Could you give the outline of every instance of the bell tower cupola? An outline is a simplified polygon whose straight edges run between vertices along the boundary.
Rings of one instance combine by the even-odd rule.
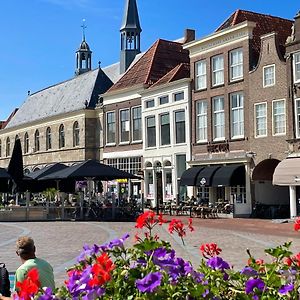
[[[83,30],[82,37],[82,41],[80,45],[78,50],[76,52],[76,66],[75,75],[79,75],[86,72],[91,70],[91,63],[92,51],[91,51],[89,46],[85,39],[85,30],[87,27],[85,24],[85,19],[83,19],[82,32]]]
[[[140,53],[140,35],[142,30],[140,25],[138,12],[136,0],[125,0],[125,6],[123,20],[120,30],[121,36],[121,43],[120,66],[120,74],[124,73],[130,65],[134,59],[136,55]]]

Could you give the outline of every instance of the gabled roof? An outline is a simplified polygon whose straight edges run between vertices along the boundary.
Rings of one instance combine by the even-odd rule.
[[[11,120],[18,110],[18,108],[15,108],[11,113],[7,119],[8,120],[2,121],[0,121],[0,129],[2,129],[6,128],[7,125],[10,120]]]
[[[71,79],[46,88],[40,91],[30,95],[28,97],[11,120],[7,125],[6,128],[14,127],[22,124],[31,122],[49,117],[66,113],[86,108],[94,108],[98,99],[98,95],[105,92],[113,83],[101,69],[97,69],[85,73]]]
[[[154,84],[151,87],[151,88],[165,84],[169,83],[185,78],[190,78],[190,64],[186,63],[180,63],[174,68],[159,80]]]
[[[175,42],[160,39],[155,42],[141,58],[107,91],[109,92],[123,89],[137,85],[145,84],[146,85],[152,85],[164,76],[170,71],[174,68],[180,63],[189,63],[189,51],[182,49],[182,44]]]
[[[256,26],[253,31],[253,46],[254,50],[259,51],[260,47],[260,36],[269,33],[273,32],[277,32],[278,39],[279,45],[283,46],[285,43],[287,38],[291,33],[291,28],[294,23],[290,20],[264,14],[238,9],[222,24],[216,29],[216,32],[233,26],[246,21],[251,21],[256,23]]]

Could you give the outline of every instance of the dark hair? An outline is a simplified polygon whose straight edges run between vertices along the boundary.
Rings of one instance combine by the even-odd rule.
[[[31,237],[23,236],[24,237],[19,237],[16,243],[17,249],[16,248],[17,254],[21,257],[23,257],[34,253],[35,251],[35,247],[33,239]]]

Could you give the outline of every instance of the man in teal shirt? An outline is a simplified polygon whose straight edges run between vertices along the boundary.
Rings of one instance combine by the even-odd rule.
[[[46,287],[50,287],[53,291],[55,288],[54,276],[52,267],[49,263],[42,259],[37,258],[35,254],[35,250],[36,250],[33,239],[30,237],[23,236],[25,237],[19,237],[16,243],[17,248],[16,251],[17,255],[20,257],[22,264],[16,271],[15,276],[15,286],[14,288],[17,292],[16,283],[19,282],[23,282],[27,275],[28,271],[34,268],[37,269],[39,276],[39,281],[41,285],[40,288]],[[0,300],[13,299],[11,298],[5,297],[0,295]]]

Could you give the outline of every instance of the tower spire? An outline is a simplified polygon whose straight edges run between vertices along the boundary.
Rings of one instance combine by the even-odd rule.
[[[121,43],[120,66],[120,73],[124,73],[130,65],[134,59],[136,55],[140,53],[140,34],[142,30],[140,24],[137,6],[136,0],[125,0],[125,6],[123,19],[120,30],[121,36]]]
[[[86,72],[91,70],[91,59],[92,51],[91,51],[89,46],[85,39],[85,30],[87,27],[85,24],[85,19],[83,19],[83,22],[81,26],[82,28],[82,41],[80,45],[78,50],[76,52],[76,66],[75,75],[79,75]]]

